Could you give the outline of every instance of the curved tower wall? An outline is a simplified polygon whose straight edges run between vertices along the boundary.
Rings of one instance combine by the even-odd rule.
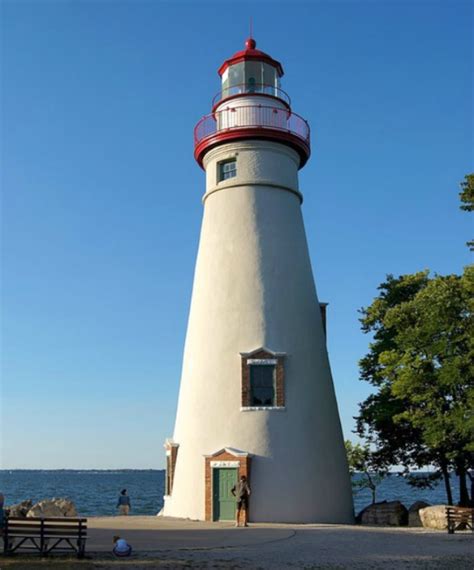
[[[270,107],[288,111],[288,106],[281,100],[276,97],[269,98],[268,96],[256,94],[249,94],[245,95],[241,94],[236,97],[227,99],[216,106],[214,111],[217,112],[224,110],[227,108],[252,107],[260,105],[264,107]]]
[[[311,266],[303,223],[297,173],[300,162],[298,154],[286,145],[272,142],[253,140],[219,145],[207,152],[204,159],[206,174],[206,192],[204,196],[204,212],[185,347],[174,440],[179,446],[175,469],[172,496],[166,497],[163,515],[196,519],[205,519],[205,456],[225,447],[240,449],[252,454],[250,520],[274,522],[323,522],[348,523],[353,521],[352,495],[336,401],[326,347],[325,336]],[[285,409],[241,410],[241,353],[250,352],[261,347],[285,354]],[[217,183],[218,162],[233,157],[237,159],[237,177]]]

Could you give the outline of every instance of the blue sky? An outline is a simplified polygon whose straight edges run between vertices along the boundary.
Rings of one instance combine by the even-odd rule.
[[[358,404],[370,391],[358,378],[357,362],[367,349],[369,339],[360,332],[357,309],[370,303],[386,273],[402,274],[428,268],[440,273],[460,272],[471,259],[464,243],[474,233],[467,215],[458,209],[458,184],[473,167],[472,63],[472,4],[468,2],[261,2],[257,3],[105,2],[2,2],[2,186],[3,190],[2,387],[2,468],[160,468],[164,466],[163,440],[172,434],[179,384],[181,361],[202,212],[204,175],[193,159],[193,126],[208,110],[219,85],[216,68],[243,45],[252,15],[258,46],[284,64],[283,88],[291,95],[294,110],[310,121],[314,154],[300,176],[307,236],[320,300],[329,302],[328,342],[344,433],[350,437]]]

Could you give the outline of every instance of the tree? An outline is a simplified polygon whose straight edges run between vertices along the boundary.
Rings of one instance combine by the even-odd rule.
[[[470,212],[474,211],[474,173],[465,176],[464,181],[460,183],[461,189],[459,195],[461,203],[460,209],[466,211]],[[466,243],[471,251],[474,251],[474,239]]]
[[[408,474],[410,466],[420,467],[430,463],[431,458],[422,441],[420,431],[401,418],[395,421],[406,408],[406,404],[402,398],[394,396],[391,390],[391,383],[379,361],[381,354],[395,347],[396,330],[385,325],[384,320],[388,310],[413,298],[428,282],[428,272],[421,272],[417,274],[396,278],[389,274],[386,281],[379,286],[380,294],[369,307],[361,310],[362,316],[360,320],[363,332],[367,334],[372,333],[373,337],[368,354],[359,362],[361,380],[368,382],[377,390],[359,405],[359,414],[356,418],[356,432],[375,449],[378,463],[387,467],[391,465],[404,465]],[[449,497],[452,490],[448,487],[447,492]],[[447,482],[449,486],[449,476]]]
[[[368,308],[362,309],[362,329],[374,335],[368,354],[360,362],[361,378],[371,383],[378,391],[362,402],[357,420],[357,431],[377,446],[378,460],[405,466],[406,470],[434,465],[445,481],[448,503],[453,504],[448,470],[454,469],[459,478],[461,504],[468,504],[469,498],[466,482],[468,469],[473,467],[474,447],[474,357],[474,267],[468,267],[462,276],[453,275],[429,277],[427,272],[395,278],[391,275],[379,288],[381,293]]]
[[[463,204],[459,207],[463,210],[470,212],[474,210],[474,173],[466,175],[464,181],[460,183],[461,191],[459,195],[462,203]]]
[[[368,445],[353,444],[350,440],[346,440],[345,444],[351,478],[358,473],[363,477],[359,480],[353,480],[352,484],[354,488],[363,489],[368,488],[371,492],[373,505],[376,500],[376,488],[387,474],[386,470],[381,468],[376,458],[371,451]]]

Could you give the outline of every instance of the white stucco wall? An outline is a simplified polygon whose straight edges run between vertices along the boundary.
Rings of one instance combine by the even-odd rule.
[[[296,522],[353,522],[352,497],[341,430],[319,307],[314,284],[301,211],[297,174],[299,159],[296,153],[283,145],[260,140],[222,145],[207,154],[204,163],[207,175],[203,219],[184,354],[178,409],[173,440],[179,444],[172,497],[166,499],[163,515],[204,519],[204,456],[225,447],[233,447],[253,454],[251,473],[252,497],[250,515],[253,521]],[[274,351],[286,353],[285,372],[286,405],[284,411],[241,411],[241,352],[248,352],[263,346]],[[217,162],[232,155],[237,156],[237,177],[221,183],[216,182]]]
[[[246,96],[242,95],[223,102],[216,107],[215,111],[217,112],[229,108],[235,108],[247,106],[266,106],[284,109],[288,108],[284,102],[274,97],[270,97],[254,93]]]

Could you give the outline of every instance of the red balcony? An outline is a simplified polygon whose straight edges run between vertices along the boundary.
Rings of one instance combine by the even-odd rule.
[[[256,105],[252,106],[237,106],[207,115],[198,122],[194,130],[195,158],[202,167],[203,158],[206,152],[216,145],[237,140],[253,139],[270,140],[288,145],[298,152],[300,156],[300,168],[306,163],[310,155],[310,131],[308,123],[303,118],[287,109],[267,106]]]

